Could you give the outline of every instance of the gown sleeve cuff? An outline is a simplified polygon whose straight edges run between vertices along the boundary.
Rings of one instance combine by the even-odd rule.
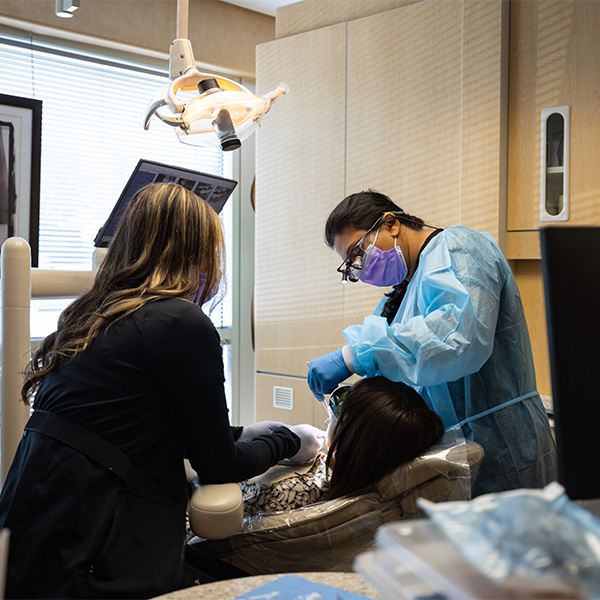
[[[353,366],[354,352],[350,346],[351,345],[346,345],[342,347],[342,355],[346,366],[350,372],[355,373]]]

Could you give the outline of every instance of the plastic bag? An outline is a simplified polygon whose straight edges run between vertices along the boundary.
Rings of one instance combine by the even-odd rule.
[[[540,490],[525,489],[480,496],[469,502],[454,502],[435,504],[423,499],[418,502],[421,507],[469,562],[496,583],[509,583],[516,580],[537,581],[546,585],[553,581],[557,583],[569,582],[576,596],[578,590],[594,598],[600,598],[600,522],[587,511],[569,500],[561,486],[555,482]]]

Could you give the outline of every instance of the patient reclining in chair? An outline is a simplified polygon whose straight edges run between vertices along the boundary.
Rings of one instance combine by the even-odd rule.
[[[453,428],[444,433],[441,419],[426,406],[419,394],[405,385],[378,377],[360,381],[350,388],[338,389],[329,401],[331,420],[327,435],[328,455],[319,457],[312,465],[298,465],[295,475],[291,468],[274,467],[267,473],[241,485],[246,492],[246,518],[242,518],[243,506],[241,488],[231,483],[237,493],[231,503],[240,516],[230,520],[230,511],[194,508],[197,525],[192,545],[211,555],[252,575],[271,573],[312,571],[352,571],[356,556],[373,546],[378,527],[392,520],[407,520],[423,516],[418,504],[419,497],[435,502],[470,499],[473,484],[484,454],[480,445],[463,437],[462,432]]]
[[[412,388],[401,382],[393,382],[381,376],[363,379],[351,386],[340,387],[332,395],[328,403],[329,425],[327,432],[328,454],[318,454],[309,471],[269,484],[249,480],[240,484],[243,495],[245,516],[259,512],[269,512],[290,510],[321,501],[348,496],[357,496],[367,491],[384,476],[403,464],[415,458],[440,440],[445,430],[439,416],[428,408],[422,397]]]

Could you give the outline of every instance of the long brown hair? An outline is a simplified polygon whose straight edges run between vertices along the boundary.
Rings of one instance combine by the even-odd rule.
[[[21,392],[22,400],[27,404],[46,376],[61,364],[86,348],[103,328],[129,315],[149,302],[164,298],[192,298],[199,292],[201,272],[206,275],[206,282],[198,303],[203,304],[214,287],[219,285],[224,265],[224,242],[221,224],[217,214],[204,200],[182,186],[168,183],[148,185],[138,191],[129,204],[121,220],[90,290],[84,293],[65,309],[59,318],[57,331],[46,337],[34,354],[25,372],[25,380]]]
[[[359,494],[369,488],[385,475],[401,465],[417,457],[441,438],[444,432],[443,422],[435,412],[429,409],[421,396],[411,387],[401,382],[393,382],[381,376],[363,379],[353,385],[344,398],[327,457],[327,465],[333,467],[327,499]]]

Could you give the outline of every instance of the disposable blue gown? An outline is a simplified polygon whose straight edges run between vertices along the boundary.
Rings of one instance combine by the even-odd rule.
[[[519,291],[509,266],[491,235],[456,226],[443,231],[430,240],[420,255],[418,267],[408,285],[405,296],[391,326],[381,315],[385,297],[363,324],[346,327],[344,334],[354,352],[353,367],[358,375],[372,377],[378,375],[415,386],[431,408],[441,416],[447,429],[461,429],[464,436],[481,444],[486,452],[476,479],[473,495],[525,487],[542,487],[556,478],[556,451],[547,416],[537,390],[530,341]]]

